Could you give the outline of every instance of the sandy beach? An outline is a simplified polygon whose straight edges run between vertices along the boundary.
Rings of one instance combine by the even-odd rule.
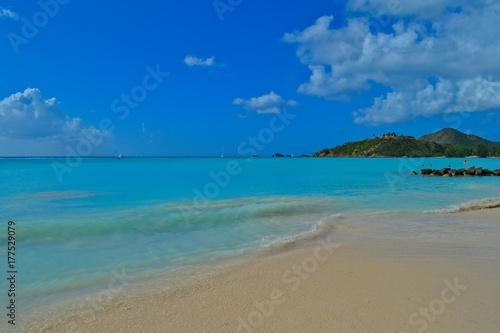
[[[52,332],[327,332],[499,332],[500,287],[498,281],[500,270],[498,259],[476,257],[472,245],[455,242],[424,241],[406,239],[379,241],[353,241],[349,231],[337,231],[325,237],[228,267],[217,272],[173,288],[113,299],[101,310],[85,316],[80,314],[63,316],[45,324],[32,326],[30,330]],[[464,213],[473,218],[499,219],[500,209]]]
[[[0,95],[0,277],[0,333],[500,333],[500,27],[500,0],[446,1],[375,0],[295,1],[210,0],[204,1],[134,1],[6,0],[0,2],[0,32],[3,36]]]

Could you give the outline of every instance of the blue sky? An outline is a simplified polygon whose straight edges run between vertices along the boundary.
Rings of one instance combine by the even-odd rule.
[[[0,1],[0,155],[112,155],[121,150],[126,155],[168,155],[172,156],[225,155],[248,152],[255,146],[259,155],[270,155],[275,152],[309,154],[320,149],[390,131],[419,136],[447,126],[500,141],[500,28],[500,4],[490,0],[459,0],[411,1],[353,0],[347,1],[293,0],[285,3],[256,0],[123,1],[119,3],[98,1],[42,0],[38,2]]]

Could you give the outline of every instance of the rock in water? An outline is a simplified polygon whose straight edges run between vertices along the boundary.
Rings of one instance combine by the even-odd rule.
[[[429,175],[434,171],[431,169],[422,169],[421,171],[422,175]]]
[[[483,171],[483,175],[486,176],[494,176],[494,172],[488,169],[484,169]]]
[[[469,168],[465,171],[465,174],[470,175],[475,175],[475,167],[473,166]]]

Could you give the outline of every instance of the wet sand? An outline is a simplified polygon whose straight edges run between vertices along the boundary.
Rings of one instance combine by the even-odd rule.
[[[438,240],[399,239],[356,242],[342,235],[353,231],[336,231],[326,237],[270,255],[264,255],[246,262],[232,265],[214,274],[171,288],[115,298],[102,309],[91,314],[64,315],[50,320],[48,324],[35,323],[29,331],[62,332],[372,332],[500,332],[500,259],[480,256],[481,244],[474,245],[450,241],[443,243]],[[500,208],[482,211],[462,213],[473,218],[483,218],[498,222],[500,215]]]

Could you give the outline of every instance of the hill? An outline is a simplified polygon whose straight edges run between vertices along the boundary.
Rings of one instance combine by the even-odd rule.
[[[438,132],[418,138],[410,136],[399,136],[394,133],[385,134],[381,136],[354,142],[349,142],[339,146],[322,150],[313,154],[314,157],[401,157],[405,156],[414,157],[464,157],[475,155],[484,157],[489,156],[498,156],[500,153],[500,143],[489,141],[473,135],[467,135],[458,131],[449,129],[445,129]],[[435,139],[439,141],[431,141]]]
[[[494,147],[500,150],[500,142],[495,142],[487,140],[475,135],[466,134],[454,129],[450,128],[445,128],[435,133],[422,136],[420,139],[430,142],[435,142],[441,145],[457,145],[474,150],[478,149],[478,146],[483,145],[490,149]]]

